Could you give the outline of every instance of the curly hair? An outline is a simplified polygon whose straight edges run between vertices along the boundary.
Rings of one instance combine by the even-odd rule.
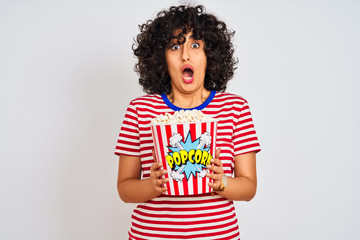
[[[207,67],[205,75],[204,86],[207,90],[225,91],[228,82],[233,76],[238,61],[233,57],[234,49],[231,39],[235,32],[229,31],[224,22],[217,19],[214,15],[205,13],[205,7],[201,5],[194,7],[182,5],[180,6],[172,6],[170,9],[159,12],[154,20],[149,20],[145,24],[139,25],[140,31],[136,38],[132,48],[135,56],[139,59],[134,69],[140,75],[139,83],[143,88],[144,92],[151,94],[171,93],[171,79],[167,67],[165,56],[166,49],[174,38],[173,32],[178,29],[182,29],[182,31],[176,38],[180,44],[186,40],[183,35],[193,30],[194,39],[203,39],[205,43],[204,49],[207,59]]]

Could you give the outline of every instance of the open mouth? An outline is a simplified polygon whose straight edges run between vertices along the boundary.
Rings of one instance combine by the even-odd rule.
[[[187,83],[191,83],[193,80],[193,74],[194,76],[193,68],[190,66],[184,66],[182,70],[182,72],[183,80]]]

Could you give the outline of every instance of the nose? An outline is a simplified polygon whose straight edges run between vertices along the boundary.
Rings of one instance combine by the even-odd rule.
[[[182,61],[184,62],[189,61],[190,58],[188,49],[187,48],[184,43],[184,46],[182,50],[183,50],[182,53]]]

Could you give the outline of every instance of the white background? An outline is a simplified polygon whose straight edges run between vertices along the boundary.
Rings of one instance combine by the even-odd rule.
[[[157,12],[178,2],[164,1],[97,1],[93,0],[51,1],[0,1],[0,131],[1,141],[0,164],[0,227],[1,239],[61,240],[68,239],[126,239],[132,209],[135,205],[122,203],[117,194],[116,183],[118,160],[113,152],[125,110],[130,100],[143,94],[133,69],[135,61],[130,47],[138,31],[138,25],[154,17]],[[212,1],[197,1],[204,4],[210,13],[214,13],[236,32],[234,42],[240,62],[235,76],[227,91],[241,95],[249,101],[262,148],[258,156],[258,193],[251,202],[236,203],[242,240],[360,239],[359,224],[359,148],[360,70],[360,2],[347,0],[276,1],[254,0]]]

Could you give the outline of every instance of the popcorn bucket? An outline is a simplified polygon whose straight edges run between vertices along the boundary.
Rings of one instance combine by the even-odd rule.
[[[163,162],[163,168],[169,171],[165,176],[170,180],[166,184],[167,190],[166,195],[190,195],[201,194],[211,192],[211,188],[207,184],[213,180],[205,176],[208,171],[205,166],[210,164],[210,160],[215,156],[216,144],[217,122],[216,120],[208,122],[178,123],[166,124],[152,124],[151,127],[154,143],[155,152],[158,162]]]

